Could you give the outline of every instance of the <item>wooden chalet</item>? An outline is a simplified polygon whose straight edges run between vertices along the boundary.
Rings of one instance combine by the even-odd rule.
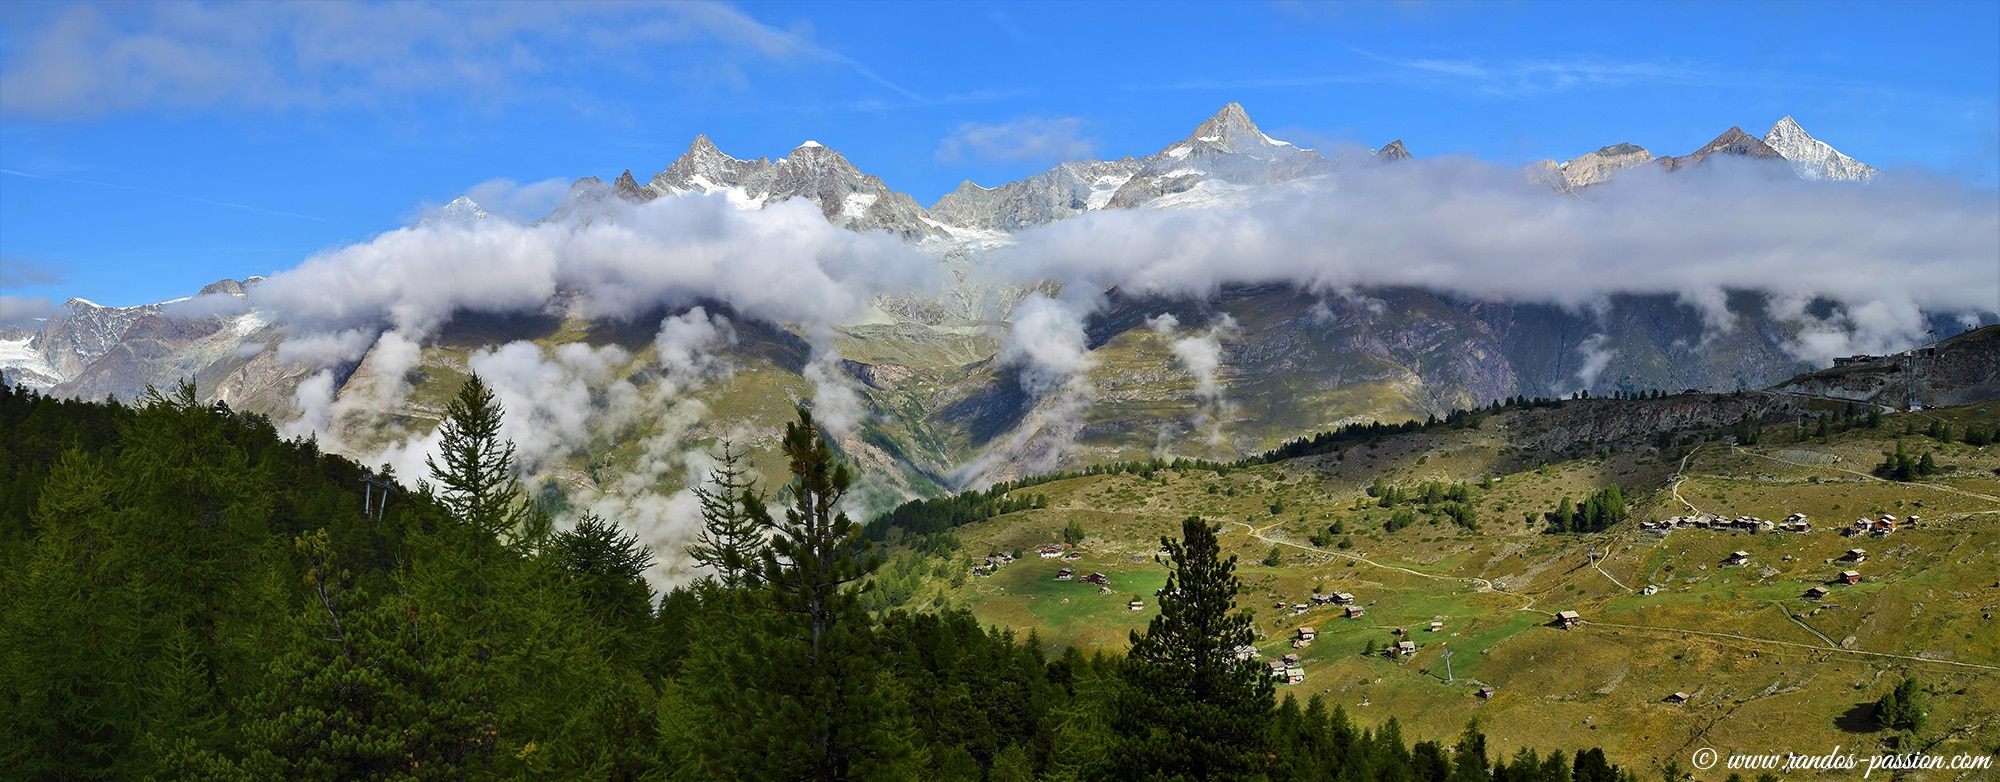
[[[1074,578],[1074,571],[1069,568],[1060,568],[1054,579],[1058,581],[1072,581]]]
[[[1839,572],[1837,579],[1839,583],[1848,585],[1857,584],[1862,580],[1862,576],[1858,571],[1850,570]]]
[[[1804,594],[1805,598],[1811,600],[1823,599],[1829,594],[1830,590],[1823,586],[1815,586],[1808,589]]]
[[[1345,614],[1346,618],[1359,618],[1365,615],[1365,609],[1360,606],[1350,605],[1346,607]]]
[[[1677,705],[1684,705],[1689,701],[1689,697],[1686,693],[1677,691],[1667,696],[1663,700],[1667,703]]]
[[[1400,656],[1413,656],[1417,650],[1416,644],[1412,641],[1404,640],[1396,643],[1395,648],[1396,653]]]
[[[1434,621],[1429,624],[1429,632],[1441,632],[1444,628],[1444,623],[1441,621]]]
[[[1866,562],[1868,558],[1868,554],[1865,549],[1855,548],[1847,551],[1842,560],[1850,562],[1859,563]]]
[[[1564,629],[1571,629],[1581,624],[1580,614],[1572,609],[1558,612],[1554,624]]]
[[[1495,689],[1490,686],[1481,686],[1477,692],[1477,696],[1482,699],[1489,699],[1493,697],[1495,693]]]

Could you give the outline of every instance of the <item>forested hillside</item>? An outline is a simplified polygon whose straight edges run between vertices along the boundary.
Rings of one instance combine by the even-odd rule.
[[[708,526],[699,555],[717,576],[662,597],[640,577],[652,556],[613,523],[586,516],[560,528],[522,496],[511,474],[512,447],[496,437],[502,410],[475,377],[450,406],[443,450],[422,480],[383,474],[278,434],[266,419],[199,402],[193,388],[150,394],[133,406],[61,400],[0,386],[0,766],[23,779],[1093,779],[1610,780],[1627,778],[1595,750],[1490,756],[1476,724],[1455,741],[1406,743],[1394,718],[1369,729],[1316,698],[1276,702],[1262,673],[1225,655],[1250,627],[1234,607],[1240,582],[1203,521],[1190,518],[1173,547],[1165,610],[1144,633],[1132,633],[1133,657],[1044,652],[1041,641],[983,627],[964,609],[870,612],[863,606],[878,563],[859,525],[836,510],[853,476],[803,411],[782,442],[793,480],[779,492],[735,481],[705,497]]]

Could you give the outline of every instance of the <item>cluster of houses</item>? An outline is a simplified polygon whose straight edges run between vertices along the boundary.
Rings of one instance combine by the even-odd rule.
[[[1876,537],[1886,537],[1896,531],[1899,522],[1896,516],[1884,513],[1880,518],[1872,520],[1864,518],[1855,520],[1843,533],[1850,537],[1869,535]],[[1902,523],[1914,525],[1920,520],[1919,516],[1912,515],[1905,518]]]
[[[1282,679],[1286,684],[1298,684],[1304,682],[1305,676],[1301,656],[1296,653],[1287,653],[1279,660],[1271,661],[1265,665],[1272,678]],[[1255,660],[1261,656],[1255,646],[1246,644],[1235,647],[1232,653],[1235,659],[1245,662]]]
[[[1108,576],[1100,572],[1092,572],[1080,578],[1083,583],[1095,584],[1105,587],[1109,586]],[[1078,579],[1073,569],[1065,567],[1058,570],[1054,580],[1059,581],[1073,581]]]
[[[1279,610],[1289,608],[1294,615],[1302,615],[1308,613],[1315,607],[1331,605],[1347,607],[1346,616],[1350,618],[1362,616],[1364,612],[1360,607],[1354,605],[1356,597],[1350,593],[1336,592],[1329,594],[1311,594],[1309,603],[1295,603],[1288,605],[1280,601],[1276,606]]]
[[[976,561],[972,572],[973,576],[982,577],[990,576],[998,570],[1014,561],[1013,555],[1009,552],[1000,552],[995,554],[988,555]]]
[[[1671,517],[1660,521],[1644,521],[1640,523],[1640,529],[1664,536],[1676,529],[1701,529],[1743,531],[1755,533],[1764,531],[1802,533],[1810,532],[1812,528],[1806,513],[1793,513],[1783,521],[1775,522],[1751,516],[1727,517],[1704,514]],[[1892,534],[1900,524],[1915,524],[1920,518],[1913,515],[1900,520],[1894,515],[1885,514],[1879,519],[1858,519],[1842,532],[1849,536],[1871,535],[1882,537]]]
[[[1811,525],[1805,513],[1794,513],[1779,523],[1751,516],[1742,516],[1730,518],[1705,514],[1672,517],[1659,521],[1645,521],[1640,523],[1640,529],[1664,536],[1676,529],[1699,529],[1744,531],[1753,533],[1766,531],[1804,533],[1811,532]]]
[[[1850,569],[1841,571],[1829,582],[1838,585],[1850,585],[1859,584],[1863,579],[1863,575],[1857,570]],[[1825,585],[1817,585],[1810,588],[1805,592],[1804,597],[1810,600],[1818,600],[1823,599],[1829,595],[1831,590]],[[1865,549],[1855,548],[1848,551],[1841,559],[1847,562],[1858,563],[1867,561],[1868,555]]]
[[[1300,656],[1296,653],[1286,653],[1281,660],[1270,661],[1267,666],[1271,676],[1282,680],[1287,684],[1297,684],[1305,682],[1305,676]]]
[[[1037,551],[1040,558],[1045,559],[1061,558],[1067,561],[1073,561],[1081,559],[1081,554],[1071,549],[1069,544],[1045,544],[1038,547]]]

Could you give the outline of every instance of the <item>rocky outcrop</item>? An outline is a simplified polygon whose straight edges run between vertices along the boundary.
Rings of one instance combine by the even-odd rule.
[[[1661,433],[1699,433],[1737,424],[1747,418],[1755,422],[1794,411],[1798,403],[1780,396],[1746,392],[1726,394],[1679,394],[1658,399],[1634,400],[1596,399],[1567,400],[1556,406],[1518,411],[1506,422],[1513,448],[1550,455],[1548,461],[1560,460],[1562,454],[1608,448],[1626,450],[1653,444]]]
[[[943,197],[929,209],[933,217],[955,226],[1009,232],[1023,228],[1053,222],[1105,207],[1117,191],[1142,168],[1136,159],[1128,157],[1113,161],[1087,160],[1062,163],[1047,172],[994,188],[984,188],[968,181]]]
[[[1626,142],[1604,147],[1560,164],[1550,160],[1543,160],[1529,166],[1527,174],[1530,180],[1559,190],[1575,190],[1608,181],[1619,172],[1648,162],[1654,159],[1651,153],[1641,147]]]
[[[1773,391],[1898,408],[1914,402],[1931,407],[1966,405],[2000,399],[2000,324],[1969,331],[1933,344],[1892,355],[1843,360],[1834,367],[1798,375],[1772,387]]]
[[[1400,139],[1391,142],[1373,153],[1376,160],[1382,162],[1392,162],[1413,159],[1411,154]]]

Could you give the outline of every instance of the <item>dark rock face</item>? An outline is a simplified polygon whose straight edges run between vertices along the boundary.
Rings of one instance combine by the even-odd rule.
[[[655,191],[638,185],[631,172],[628,168],[614,181],[613,186],[615,193],[620,197],[633,202],[642,203],[654,200],[659,194]]]
[[[1391,142],[1374,153],[1375,159],[1384,163],[1413,159],[1413,155],[1409,152],[1402,141],[1398,139]]]
[[[1761,160],[1783,161],[1784,157],[1760,139],[1745,133],[1738,127],[1732,127],[1697,151],[1684,156],[1658,158],[1659,164],[1664,171],[1675,171],[1696,165],[1715,155],[1723,155]]]
[[[2000,324],[1968,331],[1931,345],[1892,355],[1802,374],[1773,386],[1776,391],[1900,408],[1914,401],[1927,406],[1953,406],[2000,399]]]

